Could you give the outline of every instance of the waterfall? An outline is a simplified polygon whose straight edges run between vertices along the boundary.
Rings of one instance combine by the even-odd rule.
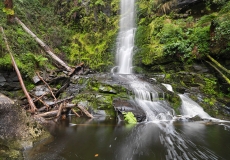
[[[121,74],[131,74],[132,72],[132,60],[134,44],[135,26],[134,20],[135,22],[135,0],[121,0],[121,8],[120,27],[117,43],[117,53],[116,57],[118,65],[118,73]]]
[[[192,117],[197,116],[199,116],[201,118],[206,118],[204,119],[211,118],[203,109],[201,106],[200,106],[186,95],[184,94],[179,94],[180,97],[182,101],[181,111],[184,116]]]
[[[117,65],[117,76],[128,84],[133,91],[135,95],[135,99],[134,100],[139,107],[145,112],[147,120],[148,121],[171,120],[173,116],[173,111],[165,101],[159,99],[158,93],[153,86],[146,82],[140,80],[134,75],[132,75],[132,61],[134,44],[135,30],[136,30],[135,25],[135,0],[121,0],[120,4],[121,6],[121,14],[119,26],[120,28],[117,41],[117,50],[116,55]],[[115,71],[113,67],[112,72]]]

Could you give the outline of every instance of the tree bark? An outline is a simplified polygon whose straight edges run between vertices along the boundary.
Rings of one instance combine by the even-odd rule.
[[[13,0],[4,0],[5,9],[13,10]],[[7,21],[8,23],[12,23],[13,21],[14,15],[8,14],[7,15]]]
[[[31,113],[34,114],[36,109],[37,109],[35,105],[34,104],[32,99],[27,91],[22,78],[19,70],[14,59],[13,55],[10,50],[7,40],[6,36],[5,35],[4,31],[2,27],[0,27],[1,31],[2,31],[3,37],[5,41],[7,49],[11,57],[12,63],[14,68],[16,72],[22,88],[25,95],[26,95],[28,102],[30,105],[31,109]]]
[[[72,70],[72,68],[67,65],[67,64],[54,54],[46,44],[34,34],[31,30],[27,28],[25,24],[20,21],[16,16],[15,18],[16,22],[20,25],[21,25],[24,30],[33,37],[40,46],[44,49],[46,53],[48,53],[51,57],[53,59],[57,62],[69,72],[73,71]]]

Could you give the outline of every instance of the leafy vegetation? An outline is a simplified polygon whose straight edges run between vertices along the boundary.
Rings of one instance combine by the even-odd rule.
[[[136,124],[137,123],[137,119],[136,118],[132,112],[123,112],[122,114],[124,115],[124,119],[126,123],[131,124]]]

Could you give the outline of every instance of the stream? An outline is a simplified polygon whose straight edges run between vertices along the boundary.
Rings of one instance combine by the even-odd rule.
[[[32,160],[55,159],[55,160],[64,159],[72,160],[76,159],[83,160],[99,159],[102,160],[148,160],[181,159],[205,159],[209,160],[224,159],[229,159],[230,155],[230,144],[227,140],[230,136],[230,125],[222,123],[214,123],[207,121],[187,122],[189,121],[172,121],[161,123],[154,123],[150,122],[146,123],[140,123],[136,125],[126,125],[121,123],[117,123],[114,119],[110,119],[105,117],[100,117],[92,119],[84,118],[75,118],[75,116],[69,116],[68,120],[63,120],[60,124],[49,128],[54,137],[42,141],[36,144],[33,148],[24,151],[25,159]]]
[[[182,115],[176,115],[171,107],[163,97],[159,97],[158,88],[153,86],[148,83],[138,79],[132,72],[132,61],[134,45],[135,29],[135,0],[121,0],[121,7],[120,28],[117,40],[117,51],[116,55],[117,61],[117,65],[112,69],[112,73],[117,79],[126,83],[132,90],[135,96],[132,101],[145,112],[146,118],[144,121],[137,124],[126,124],[122,121],[118,121],[105,116],[96,117],[92,119],[82,118],[77,118],[71,115],[65,120],[48,128],[53,136],[34,145],[34,147],[26,150],[24,154],[25,159],[32,160],[41,160],[45,159],[62,160],[89,160],[93,159],[108,160],[169,160],[173,159],[178,160],[188,160],[192,159],[205,160],[210,160],[229,159],[230,155],[230,143],[227,141],[230,136],[230,123],[225,121],[218,120],[211,117],[195,102],[190,99],[186,94],[179,94],[182,101],[181,112]],[[168,84],[162,84],[169,90],[173,92],[172,87]],[[195,116],[199,116],[200,121],[194,121],[190,119]]]

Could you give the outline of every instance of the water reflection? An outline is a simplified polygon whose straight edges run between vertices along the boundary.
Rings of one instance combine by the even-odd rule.
[[[109,119],[86,119],[74,117],[66,121],[62,121],[59,125],[53,126],[50,128],[53,135],[53,139],[44,140],[25,152],[25,159],[33,159],[37,160],[44,159],[76,159],[89,160],[93,159],[118,160],[142,160],[187,159],[228,159],[229,155],[230,145],[228,141],[230,134],[229,130],[226,129],[228,125],[224,124],[220,125],[203,122],[178,122],[150,123],[142,123],[135,125],[116,124],[116,121]]]

